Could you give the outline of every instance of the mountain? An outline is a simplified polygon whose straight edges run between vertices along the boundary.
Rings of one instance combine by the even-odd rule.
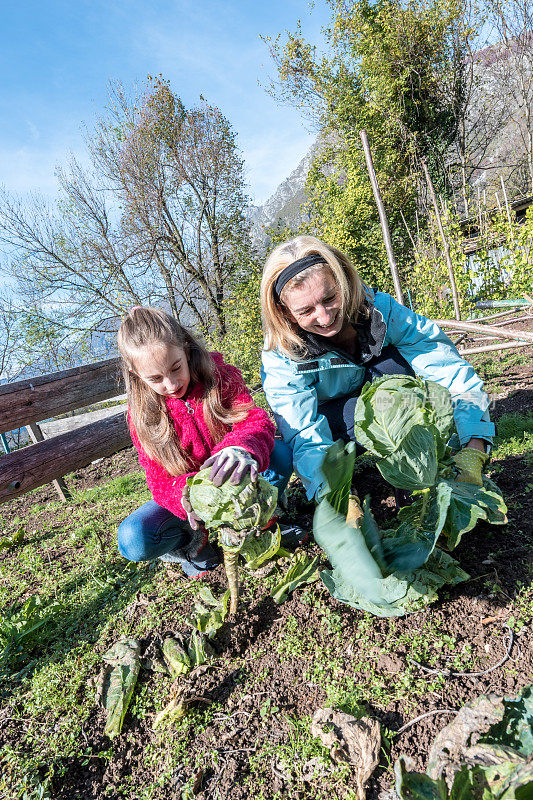
[[[302,221],[308,217],[302,206],[307,200],[305,185],[309,169],[318,147],[317,142],[315,142],[293,171],[278,187],[271,197],[261,206],[250,206],[247,213],[247,217],[251,224],[252,243],[261,251],[268,247],[270,239],[267,229],[274,228],[278,224],[286,225],[290,228],[296,230]]]

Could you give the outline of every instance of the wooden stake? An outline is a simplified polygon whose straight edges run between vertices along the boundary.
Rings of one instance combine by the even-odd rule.
[[[360,133],[364,151],[366,163],[369,174],[374,196],[378,210],[385,246],[393,280],[396,298],[400,304],[405,305],[396,262],[393,251],[388,222],[385,210],[378,185],[368,140],[366,130],[362,130]]]
[[[504,198],[509,226],[511,239],[514,241],[514,233],[510,213],[510,208],[506,190],[504,181],[502,175],[500,175],[500,179],[502,187]]]
[[[444,249],[445,257],[448,269],[455,315],[457,320],[461,319],[458,296],[453,267],[448,244],[444,231],[437,201],[432,181],[425,161],[421,161],[436,217],[438,226]]]
[[[506,311],[499,312],[488,316],[468,318],[465,322],[484,323],[482,322],[500,318],[506,316],[515,312],[516,307],[511,307]]]

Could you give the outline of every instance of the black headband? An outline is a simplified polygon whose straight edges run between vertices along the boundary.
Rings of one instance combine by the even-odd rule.
[[[278,277],[274,285],[273,292],[276,302],[279,302],[282,290],[289,280],[307,268],[320,263],[325,263],[325,260],[323,256],[318,254],[310,254],[295,261],[285,267]]]

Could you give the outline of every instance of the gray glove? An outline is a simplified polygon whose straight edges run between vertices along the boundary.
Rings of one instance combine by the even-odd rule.
[[[232,485],[239,485],[249,471],[252,482],[256,481],[258,476],[258,467],[256,459],[243,449],[238,447],[229,446],[207,459],[203,464],[201,468],[211,467],[209,478],[215,486],[220,487],[228,478]]]
[[[187,521],[191,528],[195,531],[199,529],[203,522],[203,521],[193,509],[188,496],[189,492],[189,488],[186,484],[182,493],[182,506],[187,516]]]

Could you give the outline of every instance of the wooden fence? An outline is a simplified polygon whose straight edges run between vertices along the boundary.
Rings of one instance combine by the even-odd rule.
[[[116,397],[124,391],[119,359],[115,358],[39,377],[0,386],[0,434],[25,426],[34,444],[0,457],[0,504],[52,481],[63,500],[69,493],[61,477],[96,460],[112,454],[130,445],[131,440],[123,410],[99,420],[45,439],[37,423],[61,414]],[[533,343],[533,331],[504,329],[505,321],[489,326],[484,322],[513,312],[501,313],[475,321],[437,320],[438,324],[450,333],[461,333],[457,346],[467,336],[483,336],[472,342],[475,346],[459,350],[462,355],[510,348],[531,347]],[[532,318],[530,313],[508,321],[511,323]],[[495,344],[476,346],[487,339]],[[260,385],[252,388],[252,393],[261,389]],[[533,309],[533,299],[528,297],[531,305]]]
[[[132,444],[123,409],[114,415],[45,440],[37,423],[61,414],[116,397],[125,391],[119,366],[119,359],[115,358],[51,374],[0,386],[0,434],[26,426],[34,444],[0,457],[0,503],[6,502],[35,488],[56,481],[56,489],[65,496],[66,487],[61,481],[61,477],[88,464],[96,459],[110,455]]]

